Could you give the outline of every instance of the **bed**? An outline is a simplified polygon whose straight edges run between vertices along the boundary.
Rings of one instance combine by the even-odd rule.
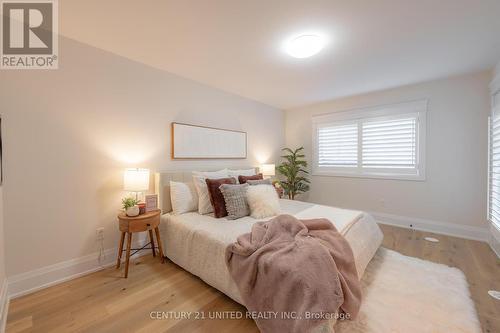
[[[228,245],[236,241],[237,237],[250,231],[253,224],[259,221],[250,217],[246,217],[235,220],[229,220],[224,218],[216,219],[211,214],[201,215],[196,212],[174,215],[170,213],[170,201],[168,184],[170,180],[189,182],[191,178],[191,172],[170,172],[155,174],[155,186],[159,199],[159,205],[164,213],[161,218],[162,228],[165,232],[163,238],[165,255],[175,263],[225,294],[240,304],[244,305],[236,285],[232,279],[225,263],[225,252]],[[321,218],[328,218],[346,238],[352,248],[359,277],[361,278],[368,264],[381,244],[383,236],[373,217],[366,213],[298,201],[280,199],[282,213],[292,215],[300,219]]]

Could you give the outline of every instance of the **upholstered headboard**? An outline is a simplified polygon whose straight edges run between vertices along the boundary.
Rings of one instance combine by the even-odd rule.
[[[162,211],[162,213],[166,213],[172,210],[171,204],[170,193],[170,181],[176,181],[181,182],[192,183],[192,171],[214,171],[222,169],[220,168],[209,168],[201,170],[170,171],[155,173],[155,193],[158,194],[158,206]],[[249,169],[254,168],[258,174],[259,169],[255,167],[232,167],[228,169],[232,169],[236,170],[243,169]]]

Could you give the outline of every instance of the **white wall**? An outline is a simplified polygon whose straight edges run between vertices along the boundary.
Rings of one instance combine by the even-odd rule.
[[[486,207],[487,171],[487,120],[490,110],[490,100],[488,86],[491,79],[490,71],[414,85],[336,100],[311,106],[286,111],[286,130],[287,146],[304,146],[309,157],[311,153],[311,115],[423,99],[429,99],[427,122],[426,181],[408,181],[313,176],[311,191],[304,199],[309,201],[349,208],[353,208],[405,217],[449,223],[460,226],[487,227]]]
[[[5,260],[5,254],[4,237],[5,239],[4,232],[4,228],[3,207],[3,189],[0,185],[0,295],[1,293],[2,287],[5,277],[6,279]]]
[[[244,98],[220,91],[65,38],[60,38],[60,69],[51,71],[2,71],[0,78],[0,101],[4,115],[5,185],[5,226],[7,253],[7,272],[9,277],[53,264],[95,253],[99,245],[96,241],[96,228],[105,227],[105,248],[116,248],[118,237],[116,218],[122,195],[122,172],[125,167],[134,166],[146,167],[154,171],[212,166],[256,166],[261,162],[275,162],[284,143],[284,115],[282,111]],[[228,161],[171,161],[170,156],[170,122],[175,121],[248,131],[248,159]]]
[[[4,327],[6,323],[7,305],[6,307],[7,299],[7,279],[5,267],[5,261],[4,230],[3,207],[3,189],[0,185],[0,333]]]

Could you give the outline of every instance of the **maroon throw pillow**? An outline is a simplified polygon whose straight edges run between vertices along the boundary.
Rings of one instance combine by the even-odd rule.
[[[223,195],[219,188],[223,184],[236,184],[236,179],[231,177],[232,178],[210,179],[206,179],[206,182],[212,206],[213,206],[215,218],[219,218],[223,217],[228,216]]]
[[[260,173],[259,174],[251,176],[241,176],[243,175],[238,176],[239,183],[242,184],[246,183],[248,179],[249,180],[261,180],[263,179],[263,175],[264,174]]]

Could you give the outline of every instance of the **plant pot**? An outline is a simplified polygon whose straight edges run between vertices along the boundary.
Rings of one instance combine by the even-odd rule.
[[[138,205],[134,205],[136,206],[128,207],[126,210],[126,215],[130,217],[134,217],[139,215],[140,211],[139,207]]]

